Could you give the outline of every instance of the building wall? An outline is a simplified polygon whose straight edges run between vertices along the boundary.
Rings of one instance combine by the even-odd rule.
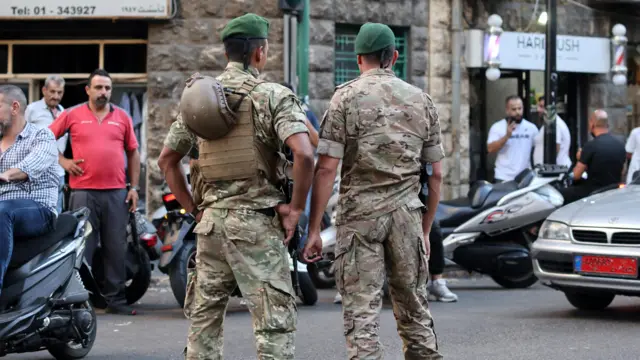
[[[558,34],[567,35],[597,37],[611,37],[612,26],[619,22],[627,27],[627,36],[630,42],[640,42],[640,27],[628,18],[613,18],[609,13],[598,11],[574,3],[570,3],[560,0],[558,4],[557,15],[558,21],[557,30]],[[539,1],[537,10],[533,1],[489,1],[485,0],[474,10],[471,6],[467,6],[464,13],[469,17],[473,17],[476,22],[474,28],[484,29],[489,15],[495,13],[500,15],[503,19],[503,27],[504,31],[536,32],[545,33],[545,27],[537,23],[537,15],[546,10],[546,1]],[[613,85],[610,74],[589,75],[589,89],[588,102],[589,112],[601,107],[607,111],[612,122],[612,132],[622,137],[627,136],[627,118],[626,114],[627,92],[626,86],[617,86]],[[594,56],[611,56],[608,54],[594,54]],[[587,0],[579,3],[586,4]],[[532,17],[535,12],[536,16]]]
[[[469,155],[469,128],[470,94],[478,89],[470,89],[467,71],[462,58],[461,101],[461,125],[457,132],[451,126],[451,0],[349,0],[313,0],[310,5],[309,94],[312,110],[321,118],[335,89],[335,50],[336,24],[362,24],[368,21],[382,22],[392,26],[409,27],[409,41],[407,81],[423,89],[432,96],[439,110],[446,157],[443,162],[444,176],[443,199],[467,195],[470,168]],[[153,209],[160,204],[159,186],[163,180],[157,165],[157,158],[170,125],[177,115],[177,107],[187,76],[196,71],[213,75],[219,74],[226,65],[219,33],[229,19],[252,11],[271,20],[270,43],[270,57],[263,77],[275,81],[283,81],[283,19],[276,0],[247,2],[242,0],[191,0],[182,2],[177,18],[167,23],[149,25],[148,79],[149,83],[148,165],[148,208]],[[498,13],[504,18],[503,28],[508,31],[542,32],[535,19],[531,22],[534,6],[532,1],[485,1],[464,1],[465,28],[485,28],[489,14]],[[614,20],[593,11],[560,1],[558,12],[560,34],[609,37]],[[614,132],[626,132],[626,118],[623,107],[626,101],[626,88],[613,86],[609,75],[590,76],[589,109],[600,107],[607,110],[614,121]],[[639,39],[640,27],[622,22],[630,29],[629,40]],[[460,159],[459,179],[453,178],[456,153]],[[537,13],[544,11],[545,1],[539,1]],[[473,94],[474,104],[484,97]]]
[[[455,197],[459,193],[466,193],[468,187],[452,178],[451,171],[454,166],[454,151],[459,151],[461,155],[460,175],[463,180],[469,178],[468,136],[468,94],[468,83],[463,71],[461,115],[462,123],[457,142],[452,140],[451,117],[451,60],[450,23],[451,13],[450,0],[412,0],[378,1],[353,0],[349,1],[333,0],[315,0],[311,2],[310,17],[309,82],[309,96],[311,100],[311,107],[317,115],[323,114],[327,107],[336,85],[334,81],[335,32],[337,24],[362,24],[368,21],[385,23],[391,26],[409,26],[409,70],[406,80],[428,92],[433,98],[439,111],[446,157],[443,163],[444,181],[443,198]],[[459,144],[455,149],[454,144]]]
[[[248,12],[253,12],[268,18],[271,24],[269,42],[269,58],[263,76],[267,80],[279,82],[283,81],[283,20],[277,1],[253,1],[249,2],[241,0],[211,1],[207,0],[180,1],[181,7],[176,18],[167,23],[153,23],[149,25],[149,41],[147,65],[149,97],[148,101],[149,121],[147,128],[148,173],[147,208],[150,212],[161,205],[161,185],[164,179],[157,165],[157,160],[163,146],[163,142],[171,124],[177,118],[179,101],[187,78],[196,71],[202,74],[216,76],[221,73],[226,65],[223,45],[220,39],[220,33],[229,19],[242,15]]]

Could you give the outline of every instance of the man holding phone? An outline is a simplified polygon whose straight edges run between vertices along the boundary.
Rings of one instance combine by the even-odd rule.
[[[538,132],[538,128],[532,123],[523,118],[523,103],[521,97],[512,95],[506,98],[506,115],[505,119],[500,120],[493,124],[490,129],[487,141],[487,150],[489,154],[497,153],[495,164],[494,181],[496,183],[513,180],[523,170],[531,167],[531,152],[535,143],[535,137]]]

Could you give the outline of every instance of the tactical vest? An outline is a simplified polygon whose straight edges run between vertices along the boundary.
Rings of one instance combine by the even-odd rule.
[[[234,84],[224,84],[228,104],[236,114],[237,124],[225,137],[215,140],[209,140],[198,138],[199,164],[202,179],[206,182],[241,180],[249,179],[258,176],[263,176],[276,182],[274,171],[276,165],[277,153],[269,149],[256,138],[253,116],[253,104],[250,94],[256,86],[265,81],[252,78],[245,78]]]

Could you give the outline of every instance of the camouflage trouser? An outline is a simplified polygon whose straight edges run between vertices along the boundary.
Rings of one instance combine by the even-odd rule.
[[[283,243],[284,235],[278,216],[271,217],[249,210],[229,210],[207,209],[202,220],[196,227],[197,239],[196,271],[189,281],[185,303],[185,314],[191,321],[188,337],[186,360],[223,360],[223,321],[230,294],[238,285],[252,315],[258,359],[288,360],[294,358],[294,336],[296,328],[296,304],[291,281],[287,250]]]
[[[383,302],[383,286],[386,269],[398,332],[404,343],[404,358],[414,360],[442,359],[434,330],[434,322],[428,307],[426,286],[428,273],[428,268],[421,224],[422,218],[421,210],[404,207],[376,219],[353,222],[338,226],[337,233],[335,276],[338,290],[342,296],[344,328],[344,334],[346,338],[348,359],[353,360],[374,360],[383,359],[383,347],[379,340],[379,315]]]

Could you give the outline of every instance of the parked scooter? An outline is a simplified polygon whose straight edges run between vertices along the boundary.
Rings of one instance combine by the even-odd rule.
[[[554,166],[539,166],[532,170],[524,170],[514,180],[497,184],[491,184],[485,181],[476,182],[470,190],[467,197],[441,202],[436,215],[443,233],[443,242],[446,268],[462,269],[489,275],[497,283],[506,288],[526,288],[538,281],[533,272],[532,263],[529,252],[531,243],[536,240],[539,227],[548,215],[563,205],[564,200],[557,188],[570,185],[567,167]]]
[[[96,338],[97,320],[95,312],[89,299],[89,292],[85,288],[79,274],[78,269],[89,271],[87,265],[83,260],[87,237],[91,234],[92,228],[89,222],[89,209],[84,207],[72,212],[66,212],[59,215],[55,230],[51,233],[37,238],[25,239],[15,243],[13,253],[4,282],[0,302],[0,358],[12,353],[34,352],[46,350],[57,359],[80,359],[85,357],[91,350]]]
[[[127,231],[126,276],[127,283],[125,293],[127,304],[133,304],[142,298],[150,286],[153,266],[150,261],[159,258],[161,252],[156,233],[155,227],[148,222],[141,213],[138,211],[130,213]],[[91,294],[91,301],[96,308],[103,309],[107,307],[106,300],[102,294],[105,280],[104,275],[104,264],[101,246],[98,246],[94,254],[92,266],[88,272],[81,271],[82,279],[90,288]]]
[[[435,219],[440,222],[444,237],[445,259],[447,270],[462,269],[488,274],[501,285],[508,288],[521,288],[530,286],[536,282],[528,252],[529,245],[537,236],[537,229],[548,215],[563,204],[564,200],[556,188],[568,186],[567,167],[552,166],[548,168],[540,167],[535,170],[524,170],[514,181],[498,184],[491,184],[485,181],[476,182],[469,193],[468,197],[440,202]],[[332,226],[321,233],[323,241],[323,266],[330,266],[335,258],[336,229]]]

